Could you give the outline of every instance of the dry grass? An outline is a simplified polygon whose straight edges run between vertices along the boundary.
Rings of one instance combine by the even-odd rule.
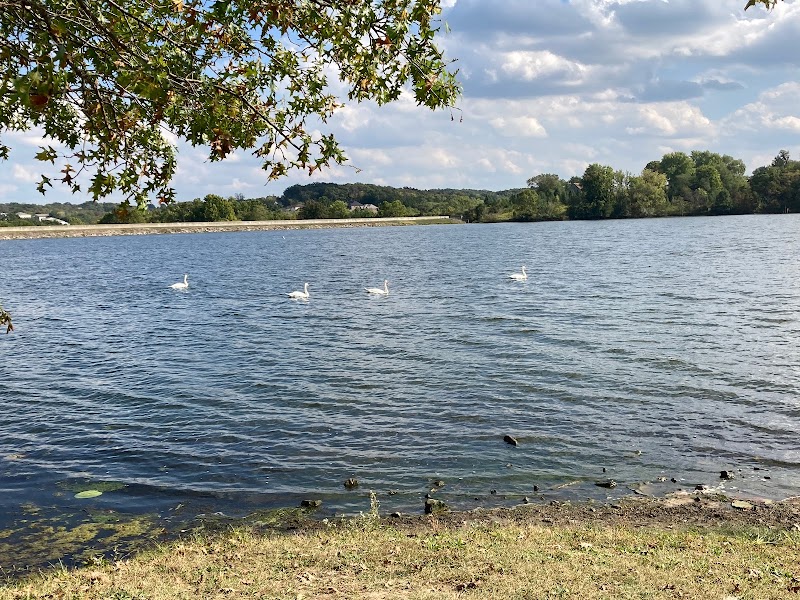
[[[450,521],[447,525],[433,517],[399,529],[367,519],[291,534],[260,534],[244,529],[174,543],[124,562],[97,565],[74,571],[57,570],[24,582],[0,587],[0,600],[28,598],[127,600],[131,599],[260,598],[290,599],[379,598],[439,599],[456,598],[712,598],[800,598],[800,533],[783,530],[723,529],[718,527],[702,530],[586,522],[554,526],[521,522]]]

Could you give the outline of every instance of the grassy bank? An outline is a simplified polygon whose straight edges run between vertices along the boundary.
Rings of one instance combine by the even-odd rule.
[[[507,511],[483,511],[383,520],[372,517],[316,524],[290,533],[240,527],[170,543],[125,561],[95,564],[75,571],[57,570],[0,588],[0,599],[39,598],[140,599],[209,598],[549,598],[775,598],[800,597],[800,512],[797,505],[757,506],[738,512],[728,502],[703,500],[674,504],[652,501],[631,501],[609,506],[542,506]]]

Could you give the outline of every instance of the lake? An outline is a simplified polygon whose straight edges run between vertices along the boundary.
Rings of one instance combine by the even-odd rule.
[[[439,479],[446,484],[434,495],[457,508],[518,504],[523,499],[615,498],[648,481],[647,493],[663,494],[704,484],[730,494],[776,500],[800,494],[800,247],[798,215],[310,230],[12,241],[0,242],[0,302],[14,315],[15,333],[0,337],[0,532],[23,549],[26,523],[94,512],[155,515],[162,523],[217,512],[238,517],[260,508],[296,506],[304,499],[323,499],[320,516],[369,510],[369,490],[377,494],[383,511],[422,512],[425,495]],[[285,295],[309,282],[310,300],[294,302]],[[389,297],[370,297],[363,288],[380,286],[389,279]],[[105,491],[95,499],[74,498],[87,488]],[[594,485],[611,477],[620,484],[611,491]],[[188,272],[188,291],[169,289]],[[526,264],[528,281],[507,278]],[[721,481],[720,470],[733,470],[736,479]],[[342,483],[353,476],[361,485],[347,490]],[[503,442],[504,434],[516,437],[518,447]]]

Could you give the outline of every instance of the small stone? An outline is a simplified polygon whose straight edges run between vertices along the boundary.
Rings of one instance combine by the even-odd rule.
[[[666,482],[667,480],[667,478],[663,476],[661,476],[657,478],[657,482]]]
[[[617,486],[617,482],[612,479],[608,479],[610,480],[596,482],[595,485],[599,487],[608,488],[614,488]]]
[[[435,499],[427,499],[424,506],[424,510],[425,514],[433,514],[450,510],[443,501]]]
[[[391,496],[399,494],[399,491],[397,490],[390,490],[387,494]]]
[[[752,510],[754,506],[750,503],[742,500],[736,500],[731,503],[731,507],[741,510]]]
[[[391,519],[392,518],[401,518],[402,514],[399,512],[394,512],[390,514]]]
[[[303,508],[317,508],[321,506],[323,501],[319,500],[310,500],[306,499],[301,501],[300,506]]]
[[[604,473],[606,472],[606,468],[604,466],[602,469],[603,474]]]
[[[527,497],[524,497],[523,499],[523,503],[528,504],[530,501],[531,500]]]
[[[358,487],[359,483],[357,479],[353,478],[348,478],[348,479],[344,481],[344,487],[348,489],[352,489]]]
[[[770,480],[771,478],[771,476],[764,476],[763,479],[766,480]]]
[[[492,489],[491,491],[490,489],[490,493],[491,495],[495,495],[497,494],[497,490],[496,489]]]
[[[510,435],[505,435],[503,439],[507,443],[514,446],[518,446],[518,440],[514,437]]]
[[[710,488],[707,485],[703,484],[698,484],[695,486],[695,490],[698,491],[706,491]]]
[[[538,492],[539,490],[539,486],[535,485],[533,487],[534,492]]]
[[[730,480],[735,478],[735,475],[733,471],[723,470],[724,471],[720,471],[720,478],[724,480]]]
[[[436,487],[443,487],[445,484],[446,483],[442,480],[438,480],[433,483],[433,485]]]
[[[678,482],[676,478],[674,477],[673,477],[669,480],[673,483],[677,483]]]

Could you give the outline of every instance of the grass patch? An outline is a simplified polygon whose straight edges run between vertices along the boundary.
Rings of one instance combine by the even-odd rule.
[[[0,600],[28,598],[145,599],[244,598],[305,599],[316,598],[531,598],[776,598],[800,597],[800,531],[731,527],[677,528],[586,521],[554,526],[511,520],[488,521],[450,520],[446,523],[432,516],[399,527],[376,518],[377,504],[372,510],[359,518],[325,523],[293,533],[266,532],[243,526],[209,535],[201,534],[148,551],[128,560],[98,564],[72,571],[62,569],[0,587]]]

